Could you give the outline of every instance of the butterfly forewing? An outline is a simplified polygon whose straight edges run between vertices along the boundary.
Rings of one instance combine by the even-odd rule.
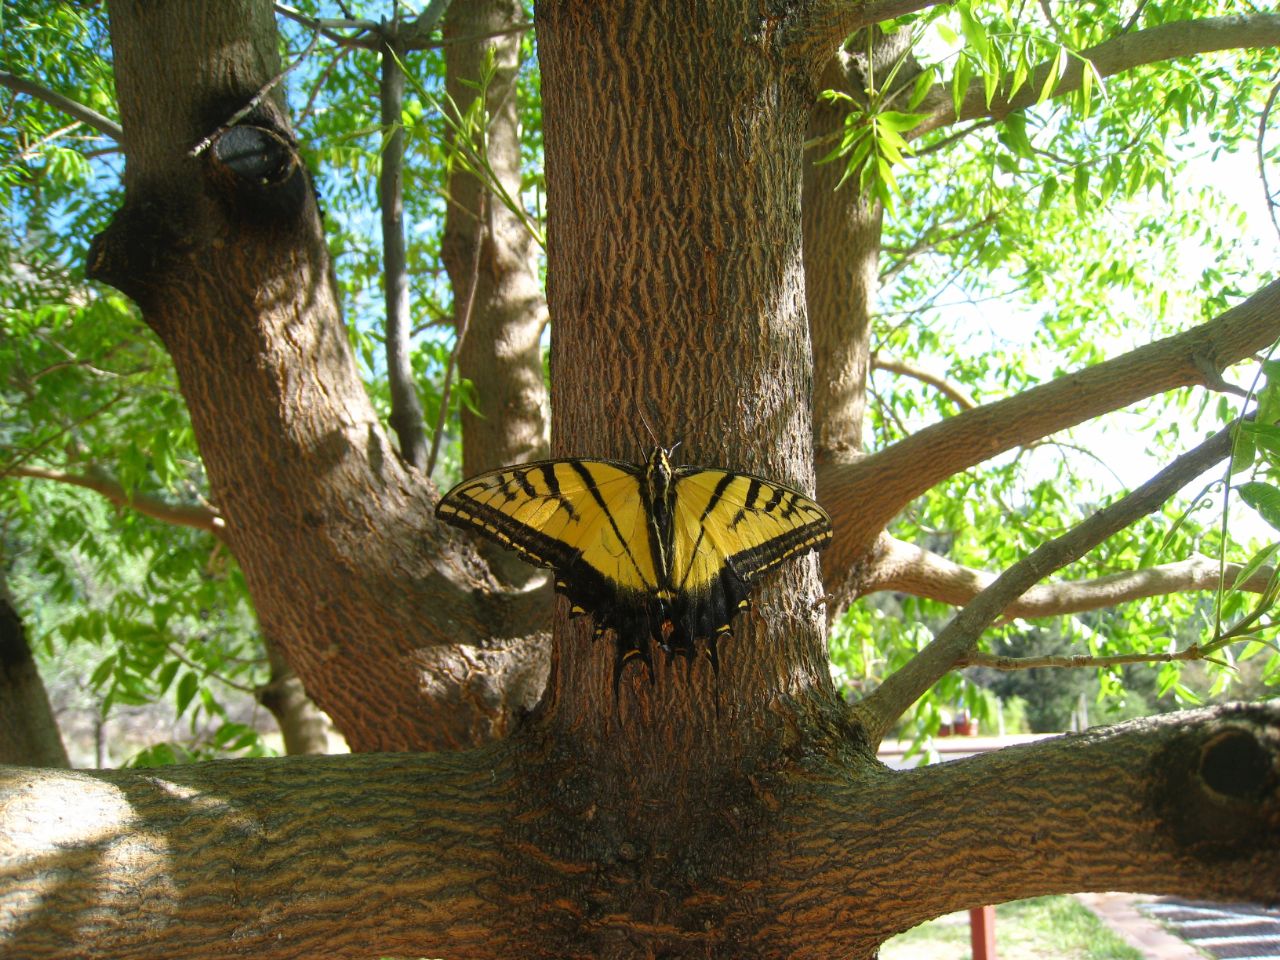
[[[645,530],[645,509],[639,496],[639,479],[630,465],[598,460],[548,460],[529,463],[486,473],[461,483],[442,498],[437,510],[445,520],[476,528],[535,563],[565,571],[584,563],[607,580],[638,590],[649,589],[657,580]]]
[[[742,580],[748,583],[787,558],[801,552],[825,546],[831,537],[831,519],[815,501],[796,490],[747,474],[715,470],[682,468],[677,474],[677,501],[685,536],[677,535],[676,561],[673,577],[677,585],[684,580],[691,590],[711,581],[722,564],[728,563]]]

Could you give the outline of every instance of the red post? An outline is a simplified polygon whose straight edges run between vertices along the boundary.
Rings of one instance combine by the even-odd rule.
[[[996,960],[995,933],[995,915],[993,906],[988,905],[983,907],[970,910],[970,925],[972,960]]]

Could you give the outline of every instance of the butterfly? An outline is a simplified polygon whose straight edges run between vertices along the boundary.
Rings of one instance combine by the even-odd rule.
[[[750,587],[760,576],[789,558],[826,545],[833,535],[830,517],[814,500],[791,487],[753,475],[716,468],[672,465],[669,451],[657,445],[643,465],[604,459],[566,458],[525,463],[484,473],[457,484],[438,502],[437,516],[448,523],[480,532],[533,564],[554,569],[556,589],[568,597],[573,613],[593,616],[596,637],[613,630],[616,640],[615,690],[625,663],[638,657],[650,666],[651,640],[669,652],[692,657],[697,640],[704,639],[713,668],[718,665],[716,641],[729,631],[733,618],[748,607]]]

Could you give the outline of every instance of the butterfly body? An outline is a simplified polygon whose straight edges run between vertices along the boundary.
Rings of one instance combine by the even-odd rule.
[[[752,581],[789,557],[825,546],[831,536],[830,518],[813,500],[792,488],[748,474],[691,466],[672,467],[667,450],[657,446],[643,466],[620,461],[576,458],[532,462],[491,471],[460,483],[442,498],[436,510],[441,519],[464,528],[475,529],[537,565],[554,569],[556,588],[568,597],[574,613],[593,616],[596,635],[614,631],[618,650],[617,671],[636,656],[649,663],[651,640],[670,652],[691,656],[699,639],[705,639],[710,660],[716,662],[715,641],[729,631],[733,617],[748,606]]]

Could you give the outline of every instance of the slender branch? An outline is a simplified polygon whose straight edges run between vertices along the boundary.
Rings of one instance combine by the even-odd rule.
[[[225,534],[225,521],[218,512],[208,507],[173,503],[149,494],[128,491],[117,481],[96,470],[76,474],[33,466],[17,466],[6,468],[3,475],[49,480],[93,490],[119,506],[128,508],[163,522],[205,530],[220,538]]]
[[[1224,572],[1216,560],[1202,556],[1193,556],[1185,560],[1078,581],[1067,581],[1033,586],[1001,611],[1002,619],[1056,616],[1105,608],[1133,600],[1174,593],[1216,589],[1222,576],[1230,586],[1244,568],[1239,564],[1227,564]],[[875,569],[861,585],[861,595],[885,591],[898,592],[960,606],[966,604],[997,580],[994,574],[964,566],[930,551],[885,535],[880,539]],[[1266,566],[1252,573],[1238,588],[1251,593],[1264,593],[1274,572]]]
[[[405,81],[402,62],[393,42],[387,42],[382,51],[380,87],[381,120],[384,132],[378,187],[382,234],[386,309],[386,357],[391,402],[390,425],[398,437],[401,460],[421,471],[428,462],[424,415],[414,379],[411,360],[409,293],[403,215],[403,163],[405,138],[401,118]]]
[[[833,570],[853,569],[889,521],[909,502],[948,477],[996,455],[1158,393],[1193,385],[1219,387],[1223,369],[1264,349],[1280,335],[1280,281],[1274,281],[1254,295],[1205,324],[1007,398],[966,411],[925,428],[883,450],[854,463],[821,467],[818,476],[819,495],[836,521],[836,538],[824,556],[824,565]]]
[[[1079,57],[1072,57],[1052,88],[1051,96],[1058,97],[1080,89],[1085,69],[1092,69],[1105,78],[1146,64],[1227,49],[1267,48],[1280,45],[1280,14],[1248,14],[1172,22],[1134,32],[1124,33],[1079,52]],[[912,139],[944,126],[985,117],[1001,119],[1012,112],[1035,104],[1055,65],[1054,59],[1039,64],[1031,76],[1013,97],[995,95],[988,106],[983,80],[971,82],[957,113],[948,82],[936,84],[926,96],[918,111],[929,116],[903,136]]]
[[[963,409],[973,409],[978,405],[963,389],[940,376],[923,369],[876,352],[871,355],[870,364],[872,368],[910,377],[932,386]]]
[[[1096,513],[1061,536],[1042,545],[1006,571],[961,610],[925,648],[856,706],[873,743],[878,742],[902,713],[973,648],[982,632],[1018,597],[1044,577],[1079,558],[1107,538],[1156,509],[1185,484],[1230,454],[1235,430],[1234,423],[1175,460],[1145,484]]]
[[[1259,172],[1268,213],[1275,230],[1280,236],[1280,221],[1277,217],[1277,209],[1280,205],[1277,201],[1277,193],[1271,189],[1267,173],[1266,154],[1264,146],[1265,135],[1269,124],[1270,116],[1280,92],[1280,82],[1273,85],[1259,120],[1259,128],[1256,144]]]
[[[532,30],[535,24],[526,21],[496,30],[464,37],[440,38],[433,36],[435,29],[449,6],[450,0],[433,0],[423,13],[414,18],[400,22],[385,23],[353,18],[344,19],[312,18],[284,4],[276,3],[273,7],[278,14],[322,35],[341,47],[378,50],[387,42],[392,42],[401,53],[441,48],[455,44],[498,38]]]
[[[0,70],[0,84],[19,93],[34,97],[64,112],[103,134],[117,141],[123,139],[123,129],[118,123],[100,114],[88,107],[32,81],[18,77],[8,72]]]
[[[979,651],[975,651],[955,661],[955,668],[982,667],[1003,671],[1043,668],[1104,668],[1143,663],[1163,663],[1179,661],[1196,661],[1210,659],[1210,655],[1196,643],[1189,647],[1170,653],[1125,654],[1100,656],[1084,655],[1069,656],[1051,655],[1028,657],[999,656]]]
[[[481,252],[485,238],[484,213],[488,198],[482,192],[479,197],[480,207],[479,224],[473,246],[469,288],[461,315],[457,319],[457,333],[454,346],[448,360],[442,391],[441,402],[425,472],[427,476],[431,476],[437,459],[448,411],[453,376],[457,366],[458,357],[464,343],[474,306],[479,278]]]

